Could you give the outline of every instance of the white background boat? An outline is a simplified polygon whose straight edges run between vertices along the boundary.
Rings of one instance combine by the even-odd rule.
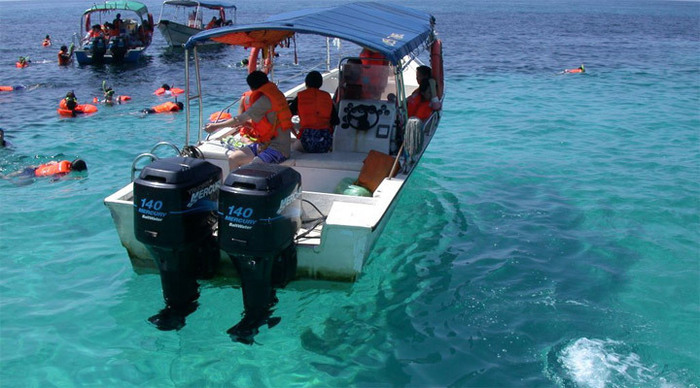
[[[189,38],[205,29],[213,17],[219,19],[219,27],[236,23],[236,17],[237,7],[232,3],[225,1],[200,1],[178,0],[165,0],[162,5],[160,14],[157,25],[158,29],[165,39],[168,44],[173,47],[181,47],[186,43]]]

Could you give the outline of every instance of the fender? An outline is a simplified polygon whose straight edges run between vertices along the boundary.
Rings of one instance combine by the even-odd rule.
[[[432,72],[432,76],[437,82],[437,94],[438,98],[442,98],[444,87],[444,74],[442,58],[442,41],[438,39],[433,42],[431,46],[431,52],[430,57]]]
[[[258,57],[260,52],[262,49],[258,47],[252,47],[251,52],[248,59],[248,64],[247,68],[249,74],[256,70],[257,70]],[[262,68],[260,70],[267,74],[268,74],[272,67],[272,57],[274,54],[274,50],[268,50],[271,52],[267,56],[263,55],[265,57]]]
[[[257,62],[259,53],[261,49],[257,47],[252,47],[251,50],[248,60],[248,65],[247,69],[249,74],[256,70],[257,70]]]

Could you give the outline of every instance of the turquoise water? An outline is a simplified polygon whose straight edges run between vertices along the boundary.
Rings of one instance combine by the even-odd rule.
[[[158,32],[145,63],[127,68],[55,66],[56,44],[69,41],[85,3],[3,2],[0,8],[0,85],[28,85],[28,90],[0,94],[0,124],[13,146],[0,152],[0,174],[56,158],[84,157],[90,169],[86,178],[17,186],[0,180],[0,386],[147,386],[170,387],[230,386],[583,387],[696,387],[700,379],[700,202],[700,2],[508,2],[440,0],[432,3],[409,1],[405,4],[434,13],[445,45],[448,96],[439,132],[409,183],[362,276],[352,286],[299,282],[278,293],[280,324],[259,334],[253,347],[231,342],[224,331],[240,319],[241,295],[221,280],[203,285],[199,308],[180,332],[159,332],[145,320],[163,306],[158,276],[134,274],[102,200],[128,181],[132,159],[160,140],[184,142],[183,115],[138,116],[135,112],[160,101],[150,93],[164,82],[183,84],[182,56],[168,51]],[[225,49],[204,55],[205,87],[224,102],[240,94],[244,70],[234,66],[245,54]],[[103,79],[134,101],[76,119],[60,119],[55,112],[57,101],[72,88],[83,103],[97,94]],[[256,1],[239,2],[239,21],[252,21],[271,13]],[[18,55],[29,55],[34,63],[27,70],[13,68]],[[563,68],[576,67],[584,61],[587,75],[558,75]],[[316,5],[310,1],[282,1],[280,8],[293,9]],[[39,45],[47,32],[53,36],[55,46],[45,50]],[[158,15],[159,2],[148,1],[149,8]]]

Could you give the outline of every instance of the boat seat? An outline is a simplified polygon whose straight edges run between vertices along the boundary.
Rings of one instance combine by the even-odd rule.
[[[313,168],[319,168],[336,170],[359,171],[362,169],[363,162],[367,155],[365,152],[346,152],[336,151],[325,153],[304,153],[293,149],[290,160],[294,161],[294,166],[298,167]]]

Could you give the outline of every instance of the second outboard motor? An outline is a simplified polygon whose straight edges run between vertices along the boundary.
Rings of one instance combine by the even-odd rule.
[[[114,61],[119,62],[123,60],[128,50],[126,38],[121,36],[119,37],[112,38],[109,44],[109,50],[111,53]]]
[[[242,320],[227,331],[235,341],[251,344],[259,327],[267,323],[270,327],[279,322],[279,318],[271,318],[271,309],[277,302],[274,286],[283,286],[294,277],[297,263],[294,238],[301,224],[301,175],[291,168],[274,164],[252,163],[239,168],[228,175],[221,189],[219,201],[219,247],[228,254],[240,275],[244,306],[244,315]]]
[[[91,42],[91,50],[93,62],[102,62],[107,51],[107,43],[105,39],[101,37],[95,37]]]
[[[136,238],[145,245],[154,257],[159,269],[166,308],[148,319],[161,330],[178,330],[185,325],[185,317],[196,309],[199,295],[197,278],[212,276],[219,260],[219,250],[214,233],[217,219],[216,210],[222,172],[220,168],[204,160],[184,157],[175,157],[156,160],[144,168],[133,184],[134,200],[134,221]]]

